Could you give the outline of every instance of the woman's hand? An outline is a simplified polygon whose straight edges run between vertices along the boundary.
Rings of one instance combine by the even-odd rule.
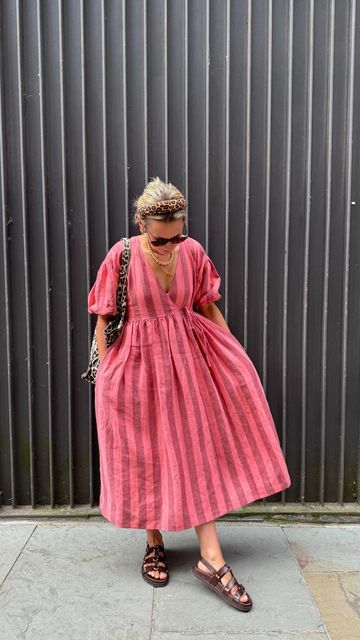
[[[96,326],[96,337],[100,363],[102,358],[105,354],[107,350],[106,342],[105,339],[104,330],[107,325],[109,321],[111,316],[107,315],[107,316],[98,315]]]
[[[227,330],[230,334],[231,332],[220,310],[216,305],[214,301],[209,303],[206,303],[198,306],[197,311],[202,315],[211,320],[216,324]]]

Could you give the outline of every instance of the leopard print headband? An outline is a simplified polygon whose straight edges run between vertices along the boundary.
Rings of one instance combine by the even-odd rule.
[[[172,199],[162,200],[152,204],[140,206],[137,210],[137,212],[141,217],[145,217],[165,213],[176,212],[182,210],[187,206],[187,202],[185,198],[181,197]]]

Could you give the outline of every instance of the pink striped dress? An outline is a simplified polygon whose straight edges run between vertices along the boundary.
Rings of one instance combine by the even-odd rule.
[[[234,336],[196,311],[197,305],[220,299],[220,277],[213,263],[199,242],[190,237],[180,245],[175,274],[168,292],[164,290],[143,252],[138,234],[130,238],[130,259],[127,294],[127,320],[120,335],[107,350],[99,366],[95,388],[95,408],[100,458],[100,513],[117,527],[169,530],[183,530],[208,521],[254,501],[288,488],[291,482],[275,426],[259,376],[244,348]],[[109,251],[101,264],[88,298],[88,313],[116,315],[116,295],[120,264],[124,243],[120,239]]]

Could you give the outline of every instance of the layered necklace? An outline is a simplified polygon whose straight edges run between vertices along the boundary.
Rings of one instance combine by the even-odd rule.
[[[145,233],[146,240],[150,253],[153,258],[161,267],[165,272],[167,275],[172,276],[172,272],[167,271],[164,267],[170,265],[173,261],[174,256],[175,252],[175,248],[171,253],[171,258],[166,262],[160,262],[155,255],[152,249],[148,238],[147,233]]]

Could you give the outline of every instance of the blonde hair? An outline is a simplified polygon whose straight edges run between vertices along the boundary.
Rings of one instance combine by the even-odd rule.
[[[137,225],[139,216],[145,227],[148,220],[172,221],[178,219],[182,219],[186,220],[186,214],[185,210],[163,214],[153,215],[149,216],[138,214],[138,208],[145,205],[153,204],[161,200],[174,199],[184,197],[181,191],[170,182],[168,183],[163,182],[159,177],[152,177],[141,195],[133,201],[134,210],[133,223]]]

